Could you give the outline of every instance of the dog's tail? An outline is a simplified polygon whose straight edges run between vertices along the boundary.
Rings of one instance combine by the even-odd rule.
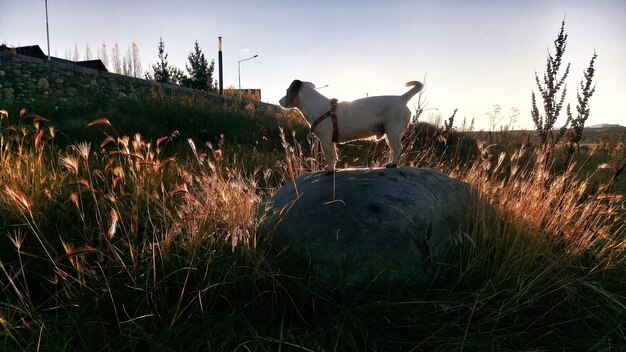
[[[410,81],[404,85],[408,87],[412,86],[412,88],[401,96],[407,102],[416,94],[422,90],[423,86],[422,82],[416,81]]]

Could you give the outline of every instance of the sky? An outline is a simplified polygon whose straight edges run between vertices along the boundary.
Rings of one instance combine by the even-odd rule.
[[[183,69],[196,40],[209,60],[215,59],[217,78],[218,36],[223,37],[223,59],[224,87],[237,87],[239,76],[242,88],[261,88],[263,101],[276,105],[293,79],[313,82],[326,97],[347,101],[373,95],[398,95],[406,92],[405,82],[415,80],[427,82],[424,97],[427,103],[424,119],[447,118],[458,107],[455,125],[460,126],[462,119],[475,120],[477,129],[488,129],[490,125],[488,114],[496,103],[501,106],[501,124],[508,124],[511,108],[519,109],[516,128],[533,128],[530,113],[532,91],[536,91],[535,72],[543,77],[548,51],[554,52],[553,46],[563,19],[568,38],[564,61],[571,63],[566,100],[575,111],[577,89],[594,51],[598,54],[595,77],[596,91],[590,102],[591,114],[586,125],[605,123],[626,124],[626,0],[564,1],[555,0],[479,1],[402,1],[250,0],[246,1],[82,0],[48,0],[48,10],[51,56],[63,57],[77,46],[82,56],[88,43],[94,53],[104,42],[109,49],[117,42],[124,53],[134,41],[139,47],[142,66],[147,69],[156,62],[159,38],[163,39],[170,64]],[[38,45],[46,52],[45,0],[0,0],[0,42],[13,46]],[[240,63],[240,76],[237,62],[255,55],[259,57]],[[417,102],[415,98],[407,105],[414,111]],[[564,123],[563,115],[556,125]]]

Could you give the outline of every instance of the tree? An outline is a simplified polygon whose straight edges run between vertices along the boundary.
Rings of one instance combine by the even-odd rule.
[[[146,78],[159,82],[166,83],[181,85],[187,80],[187,78],[183,71],[173,66],[170,66],[167,61],[168,55],[165,51],[164,47],[164,43],[161,37],[158,48],[159,53],[158,54],[159,60],[158,64],[152,65],[152,74],[148,73],[146,74]]]
[[[106,43],[103,42],[101,46],[99,47],[98,52],[98,57],[108,69],[109,67],[109,60],[107,50]]]
[[[214,89],[213,79],[214,65],[214,61],[212,60],[210,66],[204,54],[199,47],[198,41],[196,41],[194,47],[194,51],[190,53],[188,57],[189,63],[186,67],[189,77],[184,84],[192,88],[209,91]]]
[[[92,60],[92,51],[90,46],[88,42],[85,47],[84,61],[85,60]]]
[[[175,67],[171,67],[170,72],[170,82],[168,83],[179,85],[184,85],[189,79],[186,75],[183,70],[180,69]]]
[[[114,47],[111,50],[111,56],[113,72],[117,73],[118,74],[122,74],[122,64],[120,56],[120,49],[118,43],[115,43]]]
[[[133,41],[132,44],[127,50],[125,55],[122,59],[123,74],[132,77],[136,77],[138,78],[142,76],[141,71],[142,71],[141,64],[139,58],[139,50],[137,44]]]
[[[80,55],[79,53],[77,44],[75,44],[74,51],[72,53],[71,60],[75,62],[78,62],[80,59]]]
[[[122,74],[128,76],[132,76],[132,64],[130,58],[130,53],[128,50],[126,54],[122,58]]]
[[[168,55],[166,52],[165,54],[164,43],[161,37],[160,39],[158,49],[158,54],[159,62],[152,66],[153,74],[147,78],[154,80],[158,82],[166,83],[170,83],[172,78],[172,70],[167,61]]]
[[[131,45],[131,49],[130,62],[131,60],[133,70],[132,71],[132,76],[138,78],[142,76],[142,66],[139,57],[139,52],[138,45],[134,42],[133,41]]]

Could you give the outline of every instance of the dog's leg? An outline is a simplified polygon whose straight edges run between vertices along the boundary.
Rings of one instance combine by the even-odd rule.
[[[388,132],[386,135],[386,140],[391,152],[391,162],[384,166],[388,168],[393,168],[397,167],[398,161],[402,150],[401,137],[401,133],[394,133]]]
[[[334,173],[335,169],[335,165],[337,158],[335,143],[329,141],[325,143],[321,143],[325,159],[327,163],[326,171],[325,175],[330,175]]]

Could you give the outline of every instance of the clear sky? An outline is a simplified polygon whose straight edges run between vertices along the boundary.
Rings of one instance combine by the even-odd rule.
[[[426,74],[428,107],[446,117],[457,107],[457,126],[463,117],[475,118],[478,128],[487,128],[488,122],[485,113],[499,103],[506,118],[512,106],[520,109],[519,126],[531,129],[530,96],[535,87],[534,72],[543,75],[547,51],[552,49],[563,17],[569,37],[564,62],[572,62],[566,101],[576,105],[576,89],[595,49],[598,55],[596,63],[596,92],[591,101],[591,116],[586,124],[609,123],[626,124],[626,0],[564,1],[534,0],[500,1],[393,1],[257,0],[253,1],[71,0],[48,0],[51,54],[61,58],[77,44],[80,54],[88,43],[93,51],[104,42],[110,48],[118,42],[124,53],[133,41],[139,46],[144,70],[156,62],[159,37],[163,38],[170,63],[183,69],[196,39],[207,58],[217,60],[217,38],[222,35],[224,42],[224,87],[238,86],[237,61],[256,55],[255,59],[240,63],[242,88],[262,88],[263,101],[277,103],[292,80],[296,78],[327,87],[320,91],[329,97],[350,100],[366,96],[405,93],[405,81],[423,79]],[[38,45],[46,52],[45,0],[0,0],[0,41],[12,45]]]

